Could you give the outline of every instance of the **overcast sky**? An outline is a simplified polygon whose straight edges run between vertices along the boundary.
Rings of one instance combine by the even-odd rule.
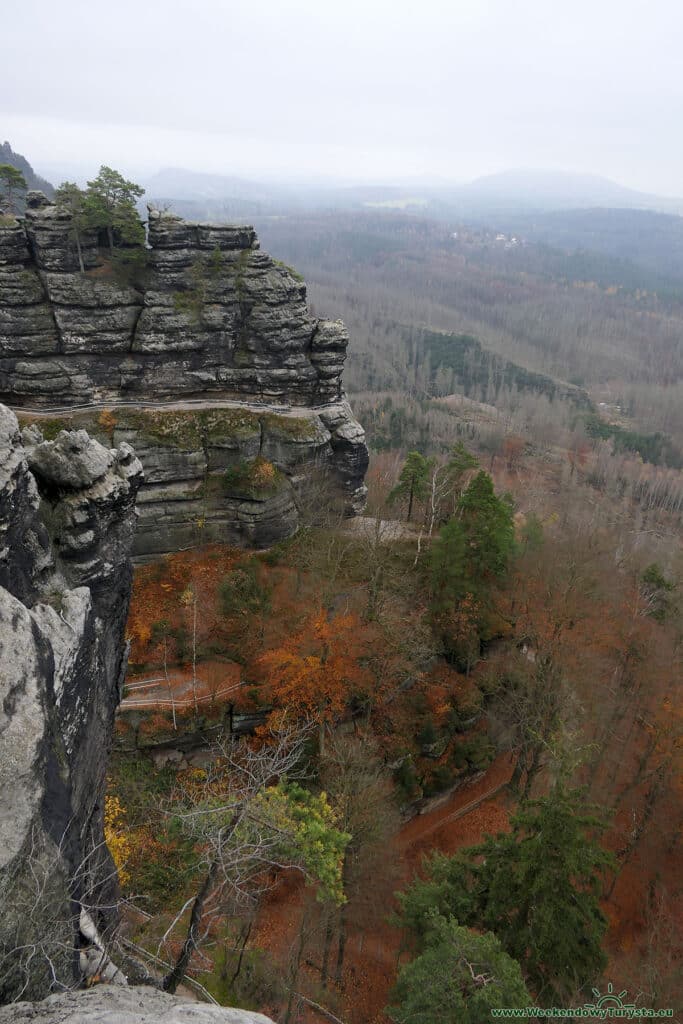
[[[553,168],[602,174],[632,187],[674,195],[683,194],[683,2],[677,0],[290,0],[20,0],[2,5],[0,75],[0,141],[6,139],[38,168],[111,164],[131,174],[172,166],[262,178],[394,180],[426,176],[459,182],[511,167]]]

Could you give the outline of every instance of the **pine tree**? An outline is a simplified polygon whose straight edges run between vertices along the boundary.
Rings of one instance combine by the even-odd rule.
[[[505,953],[498,939],[492,933],[478,934],[458,925],[456,920],[434,917],[423,952],[412,961],[401,968],[392,995],[396,1005],[388,1009],[389,1015],[396,1024],[490,1024],[492,1008],[522,1008],[534,1003],[524,983],[519,964]]]
[[[467,562],[466,537],[463,525],[458,519],[453,518],[440,530],[439,535],[432,545],[429,558],[432,599],[432,610],[436,615],[449,611],[463,598],[466,591]]]
[[[392,502],[400,498],[407,498],[408,502],[406,521],[410,521],[415,501],[424,501],[428,494],[431,461],[416,451],[411,451],[407,457],[399,477],[399,481],[390,493],[388,501]]]
[[[476,580],[482,577],[502,575],[505,571],[514,548],[514,532],[512,500],[508,494],[500,498],[495,495],[491,476],[481,470],[473,479],[463,494],[458,504],[458,514],[462,522],[467,540],[467,569],[470,579]]]
[[[480,920],[484,927],[494,928],[505,949],[525,967],[529,980],[537,993],[566,998],[578,988],[591,982],[605,967],[607,959],[600,946],[608,924],[599,906],[602,883],[601,875],[612,863],[612,857],[601,849],[595,837],[604,827],[599,819],[584,810],[580,791],[567,791],[559,785],[547,797],[525,803],[512,819],[513,832],[488,839],[469,853],[484,858],[476,870]]]
[[[15,207],[16,197],[18,193],[27,191],[27,184],[22,172],[10,164],[0,164],[0,188],[4,193],[4,203],[10,213],[16,212]]]
[[[428,942],[431,914],[454,918],[461,924],[493,931],[508,954],[520,963],[527,979],[541,1001],[566,998],[595,979],[605,967],[607,961],[600,945],[608,925],[599,905],[603,873],[613,865],[613,857],[601,849],[596,837],[605,825],[584,808],[581,791],[567,791],[560,784],[546,797],[523,804],[511,821],[513,831],[486,838],[485,842],[451,858],[436,855],[429,863],[426,878],[416,882],[400,896],[402,924],[421,946]]]
[[[144,242],[144,231],[135,207],[135,201],[144,195],[144,189],[134,183],[127,180],[117,171],[107,166],[102,166],[97,177],[88,183],[86,209],[89,226],[106,232],[111,256],[114,256],[115,243],[127,246],[142,246]]]
[[[82,252],[82,234],[88,227],[87,200],[86,193],[78,187],[76,183],[65,181],[55,191],[55,203],[67,212],[71,217],[70,234],[76,246],[81,274],[85,271]]]

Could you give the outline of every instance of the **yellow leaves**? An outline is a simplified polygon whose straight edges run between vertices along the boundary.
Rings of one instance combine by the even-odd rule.
[[[113,432],[117,424],[117,420],[114,412],[110,409],[103,410],[98,418],[98,425],[110,435],[114,433]]]
[[[251,477],[253,484],[256,488],[266,488],[272,485],[275,481],[277,477],[277,471],[274,465],[270,462],[258,456],[251,465]]]
[[[120,884],[124,888],[130,881],[130,875],[125,866],[131,854],[131,844],[125,829],[125,811],[118,797],[109,794],[105,799],[104,834],[106,843],[117,870]]]

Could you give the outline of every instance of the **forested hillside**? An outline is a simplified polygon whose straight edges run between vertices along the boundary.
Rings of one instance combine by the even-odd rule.
[[[345,319],[355,340],[348,357],[347,386],[353,391],[409,391],[416,397],[472,388],[428,347],[410,344],[415,328],[476,338],[481,347],[526,370],[586,389],[594,403],[605,402],[608,418],[637,431],[668,434],[677,450],[683,447],[683,289],[674,279],[640,270],[635,264],[592,252],[569,253],[527,243],[513,236],[455,225],[452,231],[425,219],[397,214],[332,215],[268,219],[258,225],[265,243],[277,256],[301,268],[307,279],[312,300],[317,307]],[[532,403],[534,395],[548,396],[549,384],[529,388],[518,374],[480,387],[471,396],[505,409]],[[567,415],[555,402],[548,424]]]
[[[0,145],[0,164],[7,164],[13,167],[21,173],[28,188],[42,191],[48,196],[52,196],[54,190],[52,185],[48,181],[37,174],[26,158],[22,155],[13,151],[9,142],[6,141]]]
[[[172,976],[187,972],[221,1001],[257,1007],[286,1022],[332,1019],[346,1023],[489,1020],[491,1006],[581,1005],[618,976],[640,1006],[674,1006],[680,994],[675,923],[680,911],[681,608],[683,499],[681,393],[683,302],[676,291],[636,285],[638,269],[594,254],[583,263],[559,251],[402,215],[333,215],[267,220],[260,227],[266,246],[305,273],[317,312],[346,318],[352,336],[346,378],[371,450],[368,513],[352,523],[343,518],[325,479],[301,506],[302,530],[261,554],[202,546],[137,569],[129,627],[131,661],[111,782],[111,831],[127,894],[144,893],[145,903],[127,912],[137,948],[160,953]],[[258,841],[226,828],[225,807],[259,826]],[[271,831],[278,818],[298,845],[281,847]],[[472,986],[467,965],[478,962],[492,983]],[[267,774],[297,780],[292,790],[264,786]],[[316,834],[322,843],[314,859],[307,843]]]

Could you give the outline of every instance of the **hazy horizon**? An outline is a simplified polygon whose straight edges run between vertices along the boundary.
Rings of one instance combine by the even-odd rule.
[[[420,6],[383,0],[320,4],[309,0],[292,0],[286,5],[267,0],[255,7],[218,0],[171,0],[163,6],[122,0],[115,11],[101,2],[28,0],[4,15],[4,59],[0,68],[0,135],[47,177],[51,168],[94,170],[104,162],[138,177],[169,167],[268,181],[329,184],[431,182],[462,184],[484,175],[520,168],[597,175],[637,190],[670,197],[683,193],[683,141],[675,130],[683,107],[678,40],[683,36],[683,10],[669,0],[576,2],[569,11],[533,0],[461,0],[456,5],[427,0]]]

